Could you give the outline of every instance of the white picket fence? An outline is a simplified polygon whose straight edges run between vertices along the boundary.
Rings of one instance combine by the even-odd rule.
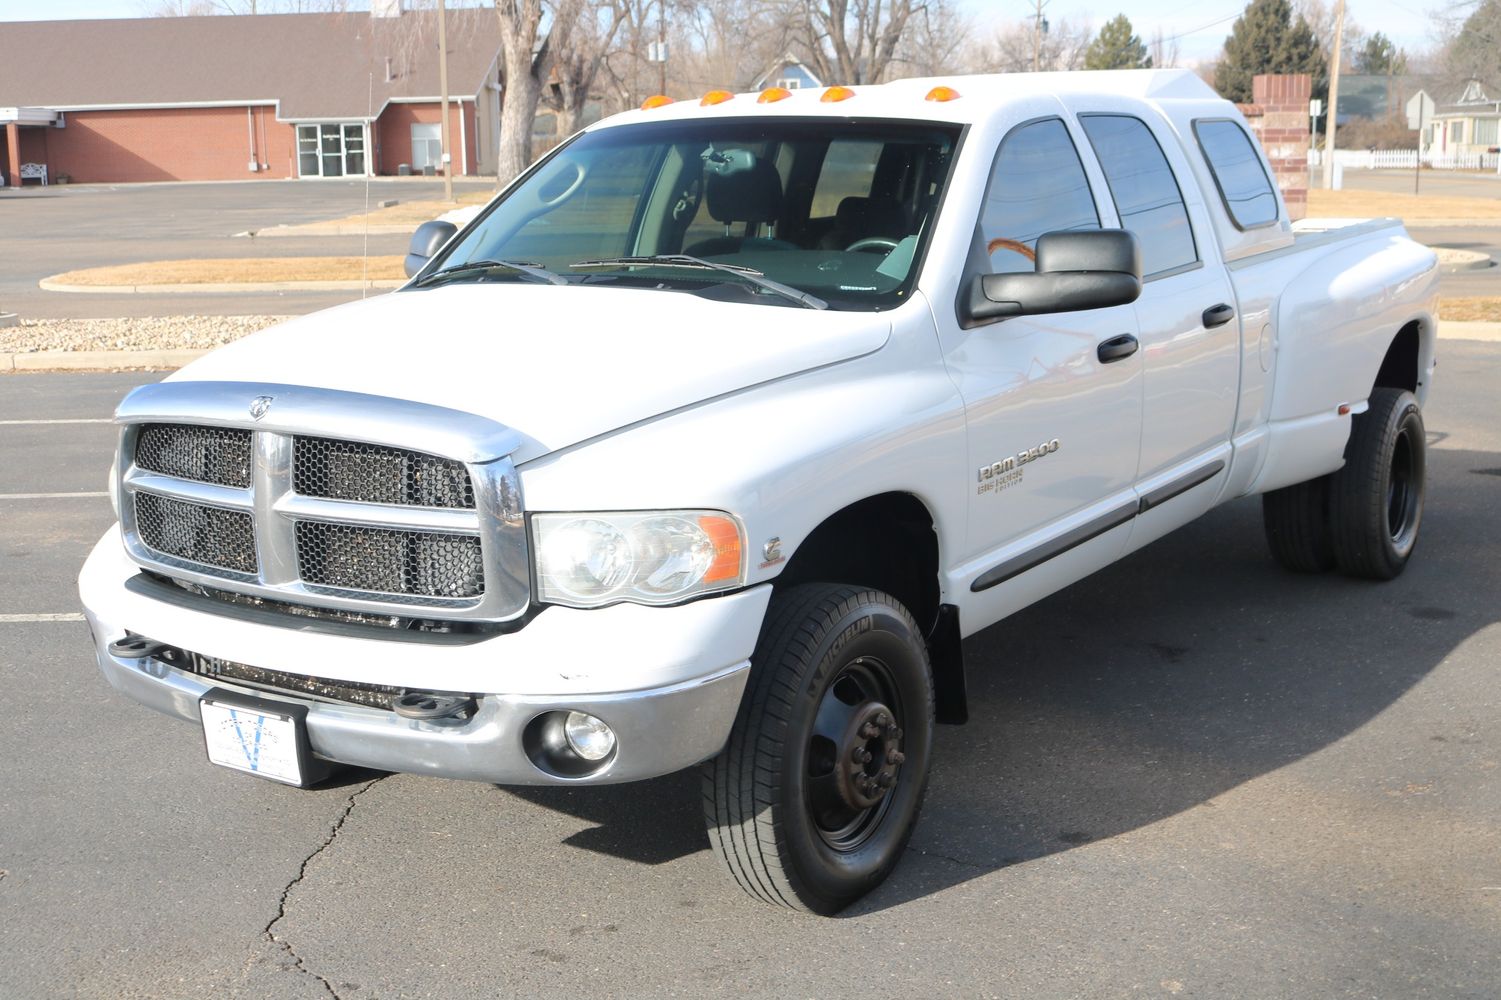
[[[1346,169],[1414,169],[1417,164],[1418,151],[1414,150],[1334,150],[1335,164]],[[1501,153],[1441,153],[1431,150],[1423,153],[1423,165],[1432,169],[1451,170],[1497,170],[1501,165]],[[1309,153],[1309,166],[1322,165],[1323,150],[1313,148]]]

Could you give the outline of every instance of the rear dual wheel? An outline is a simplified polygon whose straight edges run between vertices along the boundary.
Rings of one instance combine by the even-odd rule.
[[[750,682],[725,751],[703,766],[704,809],[712,846],[745,891],[769,903],[820,914],[836,913],[877,886],[897,864],[913,829],[925,792],[933,732],[933,693],[925,642],[910,614],[893,597],[877,591],[830,584],[806,584],[774,596],[754,657]]]
[[[1336,567],[1349,576],[1390,581],[1403,571],[1415,547],[1425,499],[1426,471],[1426,439],[1420,408],[1412,392],[1380,387],[1371,394],[1368,411],[1354,418],[1344,467],[1334,473],[1263,495],[1263,509],[1267,540],[1274,556],[1287,569],[1299,572],[1319,572]]]

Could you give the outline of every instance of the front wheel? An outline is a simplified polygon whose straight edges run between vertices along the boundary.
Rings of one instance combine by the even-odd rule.
[[[712,846],[745,891],[769,903],[821,914],[834,914],[876,887],[897,864],[914,827],[925,792],[934,723],[933,689],[924,640],[908,611],[892,597],[879,591],[829,584],[805,584],[774,596],[753,659],[751,680],[725,750],[703,766],[704,810]]]

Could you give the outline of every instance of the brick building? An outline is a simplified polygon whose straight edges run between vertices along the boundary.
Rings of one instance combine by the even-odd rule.
[[[0,31],[0,171],[6,183],[64,175],[76,182],[117,182],[338,177],[397,174],[403,164],[420,173],[427,166],[442,170],[436,13],[403,11],[399,0],[383,0],[369,13],[295,14],[5,23]],[[450,156],[455,174],[494,173],[499,129],[499,29],[493,10],[469,9],[448,12],[446,26],[450,96]]]

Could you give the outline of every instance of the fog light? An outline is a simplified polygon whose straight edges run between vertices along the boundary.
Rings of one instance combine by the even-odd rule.
[[[603,760],[613,752],[616,741],[615,735],[606,723],[594,716],[571,710],[564,721],[564,731],[569,747],[582,758],[591,761]]]

